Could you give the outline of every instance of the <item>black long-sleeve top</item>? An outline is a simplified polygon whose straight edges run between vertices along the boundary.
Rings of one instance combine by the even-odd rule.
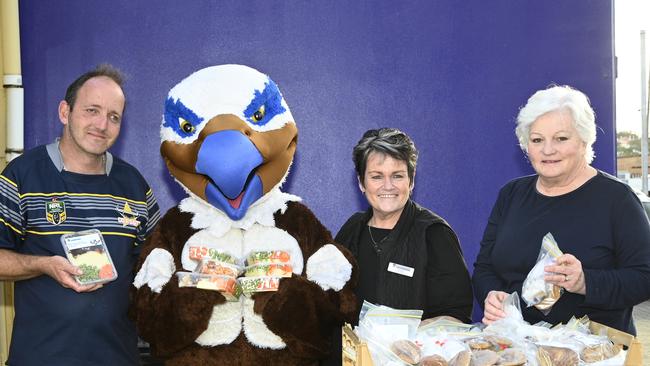
[[[591,319],[632,334],[636,333],[632,317],[633,306],[650,298],[650,225],[639,200],[629,187],[606,173],[598,171],[597,175],[576,190],[563,195],[551,197],[540,194],[536,189],[537,175],[518,178],[508,183],[501,190],[488,221],[474,267],[473,284],[477,299],[481,305],[490,290],[521,293],[523,281],[536,262],[544,234],[551,232],[563,253],[573,254],[582,264],[586,286],[586,296],[565,292],[546,316],[534,307],[526,307],[522,300],[523,318],[532,324],[542,320],[555,324],[568,321],[572,316],[588,315]]]

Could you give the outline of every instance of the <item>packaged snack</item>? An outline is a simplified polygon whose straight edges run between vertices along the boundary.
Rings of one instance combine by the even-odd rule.
[[[544,267],[553,264],[555,259],[563,254],[559,248],[551,233],[547,233],[543,238],[542,243],[536,264],[528,274],[523,284],[522,291],[522,297],[526,302],[528,306],[534,306],[540,310],[543,314],[548,314],[554,304],[560,297],[563,291],[561,287],[546,282],[544,279],[545,274]]]
[[[610,340],[606,342],[586,347],[581,351],[580,356],[581,360],[587,363],[593,363],[599,361],[607,360],[619,354],[622,349],[622,346],[613,344]]]
[[[470,366],[472,353],[469,351],[462,351],[457,354],[449,361],[449,365],[452,366]]]
[[[214,275],[202,274],[191,272],[177,272],[179,287],[194,287],[207,290],[219,291],[228,301],[237,301],[242,293],[242,290],[236,278],[224,275]]]
[[[214,259],[204,257],[198,265],[194,271],[195,273],[213,275],[224,275],[233,277],[237,277],[241,272],[241,267],[236,265],[224,262],[219,261]]]
[[[246,267],[245,272],[245,277],[262,277],[266,276],[275,277],[292,277],[292,266],[288,264],[259,264]]]
[[[239,280],[243,293],[247,295],[251,295],[253,293],[257,292],[278,291],[280,277],[240,277]]]
[[[202,246],[189,246],[189,258],[193,260],[200,261],[205,258],[215,260],[220,262],[232,264],[237,265],[239,264],[235,258],[229,254],[216,250],[218,249]]]
[[[291,258],[289,253],[282,251],[259,251],[257,252],[252,252],[247,258],[247,263],[249,266],[259,264],[282,263],[289,263]]]
[[[499,358],[497,364],[501,366],[514,366],[525,365],[527,361],[525,353],[521,350],[513,348],[509,348],[501,352],[498,352]]]
[[[420,360],[419,365],[420,366],[447,366],[448,364],[446,360],[441,356],[437,355],[431,355],[424,357]]]
[[[100,231],[96,229],[91,229],[75,233],[65,234],[61,236],[61,241],[68,260],[74,265],[80,268],[83,273],[75,277],[78,282],[83,285],[108,282],[117,279],[117,273],[103,238]]]
[[[409,340],[404,339],[402,340],[398,340],[394,342],[390,345],[390,350],[396,355],[403,361],[409,364],[413,365],[419,363],[421,358],[421,352],[419,347],[413,342]]]
[[[499,357],[496,352],[489,350],[478,350],[472,352],[471,359],[471,366],[491,366],[496,364],[499,359]]]
[[[574,351],[570,349],[561,347],[547,346],[539,346],[537,352],[537,360],[540,366],[578,366],[579,360],[578,354]]]

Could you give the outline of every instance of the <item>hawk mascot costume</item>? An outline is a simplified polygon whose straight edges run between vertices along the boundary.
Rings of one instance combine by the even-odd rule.
[[[356,274],[356,264],[351,254],[344,248],[334,243],[331,234],[297,196],[282,192],[280,188],[289,171],[297,147],[297,128],[288,106],[277,86],[268,76],[243,65],[221,65],[205,68],[192,74],[171,89],[166,100],[161,129],[161,153],[170,173],[189,195],[167,213],[143,247],[136,269],[132,313],[142,338],[150,343],[153,355],[165,360],[167,365],[311,365],[326,357],[333,347],[329,337],[346,321],[355,320],[357,305],[353,290]],[[237,289],[229,288],[224,292],[209,290],[187,277],[187,282],[179,281],[179,273],[195,273],[203,262],[213,260],[211,268],[232,269],[218,261],[224,258],[243,267],[257,253],[281,253],[283,268],[289,270],[280,277],[266,277],[266,285],[258,282],[260,289],[238,296]],[[242,271],[231,275],[238,287],[246,273]]]

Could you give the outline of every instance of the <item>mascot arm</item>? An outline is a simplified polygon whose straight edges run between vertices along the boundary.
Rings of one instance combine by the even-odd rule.
[[[169,273],[169,264],[165,264],[165,258],[180,258],[180,253],[186,240],[191,234],[187,229],[181,229],[178,209],[172,209],[165,216],[144,245],[136,270],[136,280],[133,289],[133,299],[131,314],[136,323],[140,336],[150,344],[155,355],[162,357],[173,353],[191,344],[206,328],[214,306],[226,302],[225,298],[219,292],[190,288],[179,288],[177,277],[172,274],[167,281],[163,280]],[[138,277],[155,279],[148,282],[142,280],[138,282]],[[175,268],[181,268],[180,262],[171,264]]]
[[[284,214],[276,215],[276,225],[290,233],[299,243],[303,252],[303,258],[307,259],[303,275],[282,279],[277,292],[255,294],[255,312],[261,315],[268,328],[281,337],[289,349],[295,356],[309,359],[326,357],[331,351],[330,335],[345,322],[354,322],[358,315],[357,302],[353,291],[356,285],[358,273],[357,265],[353,256],[346,248],[334,243],[330,233],[307,207],[299,203],[291,203]]]

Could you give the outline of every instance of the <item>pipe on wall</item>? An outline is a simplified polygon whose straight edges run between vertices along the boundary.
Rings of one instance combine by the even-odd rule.
[[[22,76],[19,74],[5,74],[3,78],[3,83],[6,93],[6,146],[5,155],[7,163],[23,153],[24,145],[24,129],[23,125],[24,117],[23,111],[24,99],[24,91],[22,85]]]
[[[23,117],[23,92],[20,57],[19,15],[18,0],[4,0],[1,2],[2,20],[2,42],[3,50],[2,54],[3,62],[3,83],[6,93],[7,106],[6,107],[6,129],[7,133],[6,158],[7,162],[22,154],[24,146]]]
[[[18,0],[1,0],[0,5],[1,46],[3,81],[6,102],[5,111],[6,140],[5,161],[8,162],[22,153],[24,144],[23,95],[20,52],[19,17]],[[4,364],[8,356],[14,315],[13,300],[13,283],[0,281],[0,363]]]

